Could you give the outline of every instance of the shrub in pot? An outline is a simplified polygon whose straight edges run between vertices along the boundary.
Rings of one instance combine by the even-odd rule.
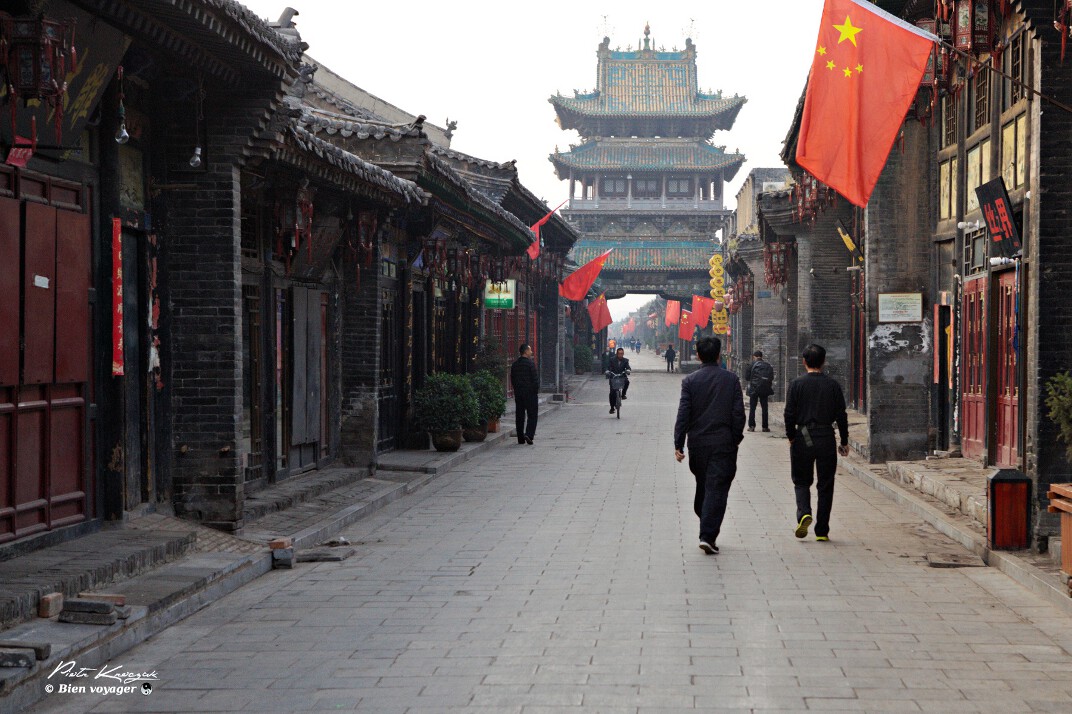
[[[593,357],[591,347],[579,344],[574,346],[574,368],[576,374],[584,374],[592,371]]]
[[[505,412],[506,404],[505,388],[503,382],[490,371],[486,370],[480,370],[469,375],[470,382],[476,395],[480,410],[480,421],[486,428],[484,435],[489,431],[498,431],[498,421]],[[491,426],[494,422],[495,428]]]
[[[456,451],[461,445],[463,427],[476,423],[479,419],[479,405],[469,381],[465,376],[446,373],[435,373],[427,377],[424,386],[417,391],[414,400],[414,422],[417,428],[430,432],[435,448],[440,451]]]

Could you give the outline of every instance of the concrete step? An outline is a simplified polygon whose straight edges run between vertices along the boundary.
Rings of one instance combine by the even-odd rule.
[[[300,475],[251,493],[246,498],[243,510],[243,519],[246,526],[270,513],[282,511],[326,493],[351,484],[369,475],[368,468],[328,468],[315,473]]]
[[[193,527],[148,532],[118,525],[105,527],[99,531],[74,540],[43,548],[0,563],[0,630],[36,617],[41,596],[53,592],[60,592],[71,598],[81,592],[133,577],[184,556],[195,548],[197,530]]]
[[[9,641],[51,644],[51,654],[28,668],[0,668],[0,714],[14,714],[25,710],[46,696],[46,683],[56,685],[48,677],[62,663],[76,662],[75,669],[94,670],[112,662],[115,657],[271,569],[271,555],[266,550],[255,553],[196,553],[138,576],[107,586],[106,593],[124,595],[130,611],[128,617],[110,625],[92,625],[61,623],[55,618],[30,621],[4,631],[3,640]],[[95,671],[86,678],[77,680],[76,685],[122,686],[120,682],[91,679]],[[124,663],[123,669],[137,670],[137,663]],[[126,686],[142,687],[139,681]]]

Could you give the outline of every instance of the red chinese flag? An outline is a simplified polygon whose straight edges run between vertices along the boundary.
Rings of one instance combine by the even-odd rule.
[[[692,320],[692,316],[690,312],[682,309],[680,317],[679,328],[678,334],[680,339],[691,341],[694,335],[695,327]]]
[[[635,333],[636,323],[634,318],[630,318],[629,322],[623,327],[626,333],[630,334]]]
[[[667,304],[665,320],[665,325],[668,326],[678,323],[680,316],[680,302],[675,300],[668,300]]]
[[[590,303],[587,308],[591,319],[592,327],[593,332],[599,332],[608,326],[613,322],[604,293],[600,295],[597,299]]]
[[[711,298],[693,295],[692,300],[694,323],[698,328],[703,328],[708,325],[713,307],[715,301]]]
[[[582,266],[564,280],[559,288],[559,295],[570,300],[579,301],[584,299],[588,291],[597,278],[607,258],[613,249],[609,249],[596,258]]]
[[[537,259],[540,253],[540,229],[562,205],[565,205],[566,201],[563,201],[559,206],[552,210],[530,227],[535,236],[535,241],[530,245],[526,251],[527,255],[533,260]]]
[[[813,63],[809,75],[796,153],[796,162],[820,181],[833,188],[856,206],[865,206],[878,179],[910,105],[916,94],[936,38],[862,0],[826,0]]]

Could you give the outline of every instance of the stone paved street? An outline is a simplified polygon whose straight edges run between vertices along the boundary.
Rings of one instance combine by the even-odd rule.
[[[620,421],[607,414],[605,386],[596,379],[569,404],[542,421],[533,448],[508,442],[346,530],[358,553],[344,562],[298,564],[293,571],[274,571],[112,661],[129,670],[156,670],[160,678],[151,696],[50,695],[36,712],[361,711],[383,713],[454,711],[523,712],[827,711],[1072,712],[1072,628],[1065,617],[995,569],[928,567],[927,554],[966,554],[965,550],[850,475],[838,477],[830,543],[794,539],[787,444],[775,434],[746,434],[717,556],[706,556],[698,549],[690,473],[672,459],[671,431],[681,374],[637,372]],[[659,367],[651,353],[634,358],[634,366]]]

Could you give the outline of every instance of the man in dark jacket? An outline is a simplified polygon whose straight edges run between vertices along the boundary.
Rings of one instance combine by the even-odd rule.
[[[611,357],[608,363],[607,370],[616,374],[623,374],[631,369],[629,359],[624,357],[624,348],[619,347],[616,351],[615,356]],[[611,388],[609,394],[610,413],[614,413],[615,409],[615,390]],[[622,391],[622,400],[627,399],[626,395],[630,383],[627,376]]]
[[[516,412],[516,433],[519,444],[533,444],[538,416],[538,395],[540,384],[538,371],[533,358],[533,351],[527,343],[522,343],[519,347],[519,357],[511,366],[510,378],[514,393]]]
[[[719,366],[720,341],[713,337],[704,337],[697,342],[697,353],[702,363],[702,368],[684,378],[674,433],[675,457],[679,463],[684,460],[686,439],[689,451],[689,468],[696,480],[694,511],[700,519],[700,549],[709,555],[718,552],[716,542],[726,510],[729,490],[736,473],[738,445],[742,441],[745,422],[742,390],[738,377]]]
[[[673,347],[671,342],[667,348],[664,354],[667,365],[667,372],[674,372],[674,364],[676,357],[676,352]]]
[[[829,530],[838,454],[848,456],[848,423],[844,395],[839,383],[822,372],[827,351],[819,345],[811,343],[803,351],[803,360],[807,373],[793,380],[788,387],[784,413],[786,433],[790,446],[791,472],[797,503],[797,526],[795,532],[797,538],[804,538],[812,521],[810,490],[814,478],[816,482],[817,508],[815,515],[815,535],[817,541],[828,541]],[[836,445],[833,425],[835,421],[840,435],[840,446]]]
[[[757,403],[761,406],[762,413],[761,415],[762,431],[770,432],[768,421],[768,397],[773,394],[773,385],[774,371],[772,366],[764,360],[762,351],[756,350],[753,354],[753,360],[745,369],[745,381],[748,385],[749,404],[748,431],[754,432],[756,425],[755,415]]]

